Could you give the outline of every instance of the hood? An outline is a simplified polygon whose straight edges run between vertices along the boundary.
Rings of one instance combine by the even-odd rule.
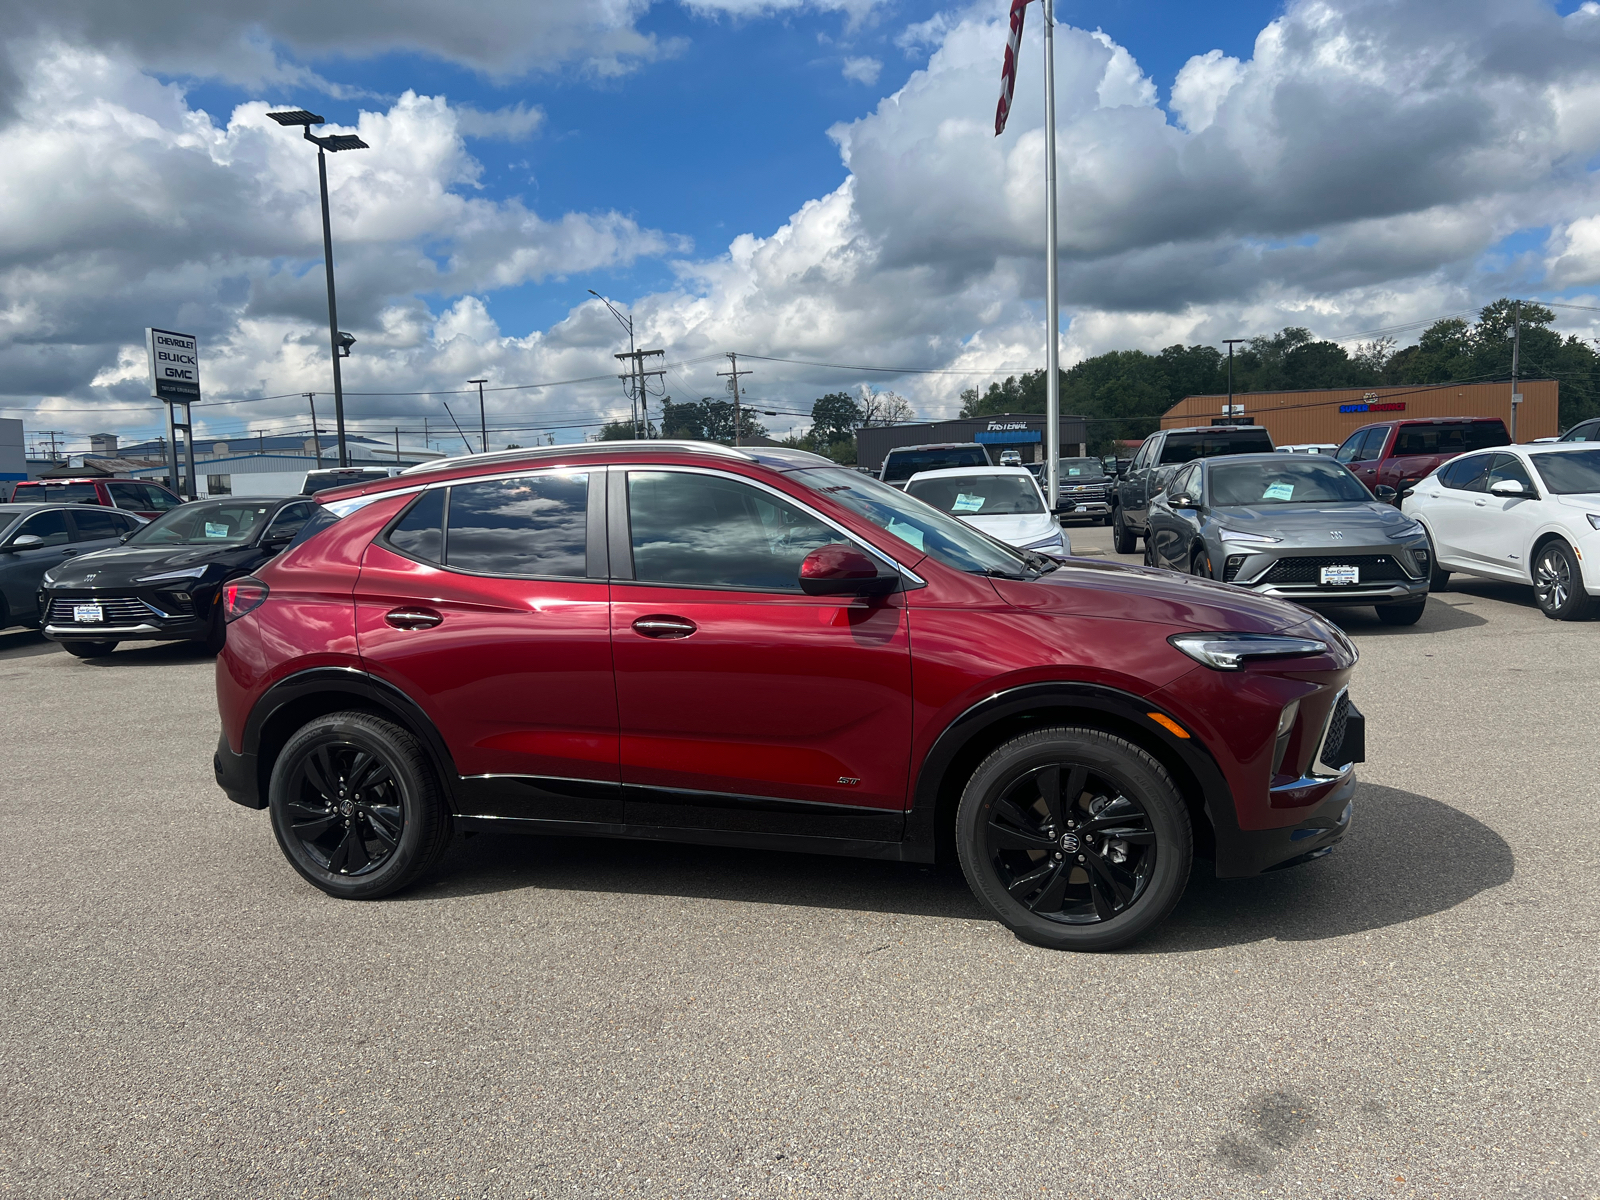
[[[1005,601],[1017,607],[1077,616],[1094,616],[1151,623],[1198,631],[1280,633],[1317,618],[1302,606],[1229,585],[1161,570],[1073,558],[1060,568],[1030,582],[993,578],[994,587]]]
[[[1559,495],[1554,498],[1560,503],[1584,512],[1600,512],[1600,493],[1587,493],[1583,494],[1572,494]]]
[[[1030,514],[989,516],[974,515],[961,517],[966,523],[1010,545],[1023,546],[1053,537],[1060,532],[1057,522],[1048,512]]]
[[[255,549],[247,544],[226,547],[182,546],[143,548],[119,546],[78,556],[67,560],[52,570],[51,585],[58,587],[91,586],[97,589],[109,586],[130,585],[143,577],[205,564],[231,565],[256,553]],[[93,573],[96,577],[91,581],[84,582],[84,576]]]
[[[1414,537],[1418,532],[1414,520],[1392,506],[1378,501],[1345,504],[1319,503],[1270,505],[1258,507],[1219,507],[1212,510],[1214,523],[1221,528],[1279,538],[1291,542],[1312,541],[1320,544],[1326,541],[1328,532],[1335,529],[1344,531],[1348,541]],[[1360,531],[1360,539],[1351,536],[1352,531]]]

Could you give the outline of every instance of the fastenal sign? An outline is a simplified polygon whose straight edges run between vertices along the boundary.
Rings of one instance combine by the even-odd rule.
[[[192,402],[200,399],[200,381],[198,365],[198,345],[196,336],[148,327],[146,333],[152,395],[167,402]]]

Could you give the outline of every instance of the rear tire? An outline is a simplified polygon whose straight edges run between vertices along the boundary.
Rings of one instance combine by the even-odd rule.
[[[1135,552],[1137,548],[1137,536],[1128,530],[1124,522],[1121,508],[1118,506],[1113,509],[1112,521],[1114,550],[1120,554],[1130,554]]]
[[[1406,604],[1389,604],[1376,606],[1376,613],[1382,623],[1392,626],[1408,626],[1416,624],[1424,613],[1426,606],[1426,599]]]
[[[1165,919],[1180,898],[1190,874],[1194,841],[1188,811],[1167,770],[1151,755],[1129,741],[1097,729],[1058,726],[1025,734],[1000,745],[978,768],[966,785],[956,816],[956,844],[963,871],[976,897],[1019,938],[1053,949],[1102,952],[1129,944]]]
[[[452,827],[432,766],[418,741],[403,728],[366,712],[339,712],[313,719],[291,736],[274,762],[267,793],[274,833],[289,863],[310,883],[338,899],[373,899],[400,890],[432,866],[447,847]]]
[[[1581,567],[1570,546],[1558,539],[1546,543],[1536,555],[1532,572],[1536,601],[1541,611],[1550,619],[1566,621],[1584,619],[1593,607],[1593,601],[1584,588]]]
[[[115,648],[117,643],[113,641],[74,641],[59,643],[69,654],[79,658],[91,658],[100,657],[110,654]]]

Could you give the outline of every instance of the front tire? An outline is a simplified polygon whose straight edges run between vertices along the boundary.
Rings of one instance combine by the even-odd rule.
[[[1213,575],[1209,553],[1205,548],[1199,548],[1193,554],[1190,565],[1190,574],[1201,578],[1212,579]]]
[[[1118,554],[1131,554],[1137,549],[1137,536],[1127,529],[1123,517],[1122,509],[1118,506],[1113,509],[1112,523],[1114,548]]]
[[[267,797],[274,833],[289,863],[309,882],[335,898],[372,899],[397,891],[432,866],[446,848],[452,828],[432,766],[418,741],[403,728],[366,712],[338,712],[311,720],[288,740],[273,765]]]
[[[1585,590],[1580,566],[1570,546],[1562,540],[1553,540],[1542,547],[1535,559],[1532,573],[1536,601],[1540,609],[1548,618],[1558,620],[1577,620],[1587,616],[1592,607],[1592,599]]]
[[[1057,726],[1025,734],[1001,745],[978,768],[965,787],[956,818],[956,844],[963,871],[975,895],[1018,937],[1048,948],[1082,951],[1109,951],[1130,943],[1161,922],[1179,900],[1189,877],[1194,850],[1189,814],[1168,772],[1153,756],[1127,740],[1096,729]]]
[[[1441,569],[1437,552],[1430,535],[1428,539],[1429,561],[1430,565],[1429,582],[1429,593],[1440,593],[1448,590],[1451,573],[1447,570]]]
[[[1426,598],[1420,601],[1404,604],[1388,604],[1376,606],[1375,611],[1381,622],[1391,626],[1406,626],[1415,625],[1425,612]]]
[[[113,639],[103,641],[75,641],[58,643],[71,655],[85,659],[105,656],[113,652],[117,644]]]

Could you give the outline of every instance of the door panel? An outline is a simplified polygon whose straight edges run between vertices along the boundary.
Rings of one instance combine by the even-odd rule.
[[[1474,550],[1485,569],[1510,579],[1532,583],[1527,555],[1533,539],[1543,524],[1543,502],[1535,499],[1501,497],[1487,491],[1474,499],[1481,532]],[[1487,489],[1500,480],[1513,480],[1532,490],[1533,485],[1526,469],[1516,455],[1498,454],[1484,482]]]
[[[364,553],[356,594],[357,637],[363,662],[373,673],[400,687],[420,705],[443,735],[462,777],[496,777],[472,781],[464,804],[475,814],[616,823],[619,819],[617,714],[610,644],[608,585],[587,577],[537,578],[467,573],[405,555],[378,539]],[[544,569],[582,572],[582,512],[530,531],[494,519],[536,509],[540,501],[496,496],[463,523],[468,507],[458,494],[487,486],[476,482],[451,488],[449,537],[438,537],[437,516],[419,517],[425,503],[445,507],[439,492],[425,494],[392,531],[389,540],[421,556]]]
[[[680,471],[614,471],[612,560],[617,576],[612,585],[612,627],[621,733],[621,772],[630,824],[717,824],[747,829],[754,819],[775,830],[833,836],[896,837],[905,803],[911,724],[911,658],[903,597],[897,594],[871,600],[805,596],[798,588],[799,563],[816,546],[850,540],[787,498],[719,473]]]

